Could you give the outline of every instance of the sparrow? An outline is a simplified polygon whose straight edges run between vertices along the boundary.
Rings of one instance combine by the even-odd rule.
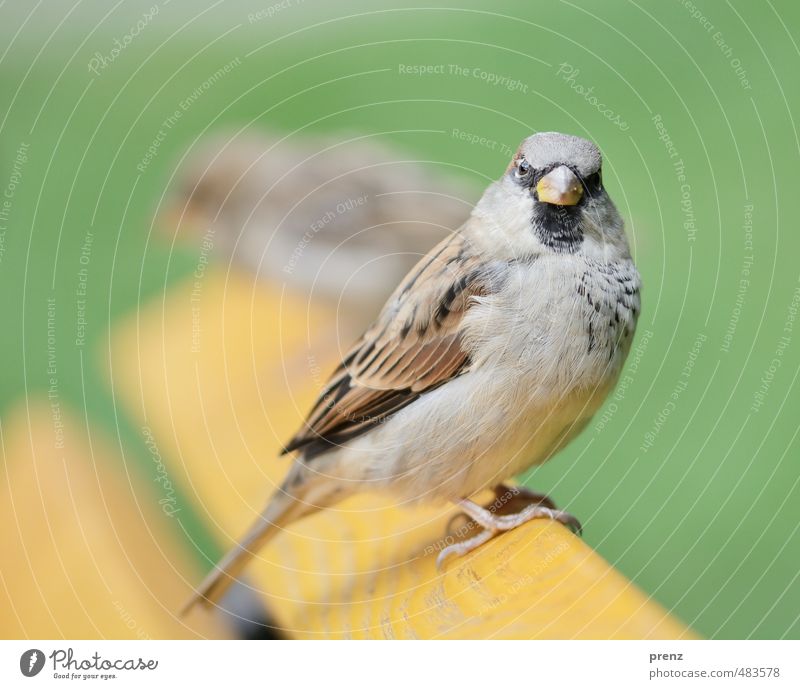
[[[289,473],[251,529],[200,585],[191,603],[216,603],[257,551],[291,522],[335,504],[360,490],[388,491],[398,502],[451,501],[483,530],[476,534],[439,552],[440,566],[448,556],[467,554],[496,534],[537,518],[554,519],[577,529],[577,521],[537,494],[515,514],[497,514],[470,499],[485,489],[502,487],[505,480],[552,457],[582,431],[615,385],[630,347],[640,309],[640,278],[630,253],[622,219],[603,185],[600,150],[587,139],[549,131],[525,138],[501,178],[490,184],[459,231],[440,242],[402,280],[375,321],[348,352],[320,394],[303,425],[282,451],[295,454]]]
[[[401,148],[387,146],[365,136],[336,137],[315,135],[300,140],[273,132],[252,133],[241,135],[216,134],[200,141],[177,167],[164,207],[158,213],[158,227],[181,239],[213,246],[214,255],[259,278],[290,287],[295,293],[315,299],[325,298],[344,307],[342,311],[352,321],[351,336],[357,336],[380,307],[396,285],[424,254],[461,224],[477,198],[472,186],[447,174],[448,166],[439,166],[435,175],[431,166]]]

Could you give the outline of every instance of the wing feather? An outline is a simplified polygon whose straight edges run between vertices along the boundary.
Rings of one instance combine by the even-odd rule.
[[[416,400],[422,394],[444,383],[465,371],[469,364],[469,355],[462,345],[462,320],[474,297],[487,294],[491,288],[491,272],[487,263],[472,249],[464,236],[457,233],[440,243],[419,262],[390,298],[377,320],[355,344],[321,392],[304,425],[285,447],[284,453],[300,450],[310,458],[369,430],[382,420]]]

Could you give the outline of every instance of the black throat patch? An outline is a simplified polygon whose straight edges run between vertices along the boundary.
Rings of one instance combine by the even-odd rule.
[[[576,206],[560,206],[538,203],[534,207],[534,211],[531,221],[533,229],[542,244],[559,253],[575,253],[580,247],[583,241],[583,232],[581,228],[581,210]]]

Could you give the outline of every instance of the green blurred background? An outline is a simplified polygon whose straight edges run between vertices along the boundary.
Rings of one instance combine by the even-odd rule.
[[[0,182],[14,181],[13,202],[0,223],[0,285],[7,311],[0,334],[0,412],[48,386],[47,299],[58,297],[60,397],[117,439],[126,457],[145,474],[154,470],[139,430],[112,395],[102,359],[110,323],[190,274],[199,253],[151,239],[151,221],[175,162],[202,132],[264,126],[289,132],[381,132],[386,139],[480,188],[503,171],[508,153],[453,137],[453,129],[479,134],[511,148],[534,130],[560,130],[592,138],[605,152],[605,183],[624,217],[644,285],[644,307],[626,383],[584,434],[554,461],[528,475],[528,485],[544,490],[583,521],[588,542],[631,579],[704,636],[724,638],[800,638],[800,512],[797,373],[800,362],[800,323],[790,321],[798,302],[800,140],[797,129],[800,11],[796,2],[588,2],[440,2],[436,9],[405,8],[397,2],[215,2],[16,2],[0,5]],[[78,307],[73,297],[86,232],[93,234],[85,348],[69,345]],[[226,64],[232,66],[180,116],[143,172],[136,169],[164,121],[208,77]],[[155,4],[159,11],[139,36],[97,74],[86,69],[95,52],[104,53]],[[204,557],[219,554],[203,520],[184,511],[181,522]],[[399,65],[444,65],[445,74],[405,75]],[[482,71],[519,81],[514,90],[480,77]],[[262,20],[247,16],[271,6],[278,7]],[[450,64],[466,68],[465,75],[450,74]]]

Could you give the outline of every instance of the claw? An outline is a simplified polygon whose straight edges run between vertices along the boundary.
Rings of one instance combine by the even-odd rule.
[[[555,513],[554,519],[568,528],[574,533],[579,536],[582,536],[583,529],[580,521],[570,513],[560,510],[556,510]]]

